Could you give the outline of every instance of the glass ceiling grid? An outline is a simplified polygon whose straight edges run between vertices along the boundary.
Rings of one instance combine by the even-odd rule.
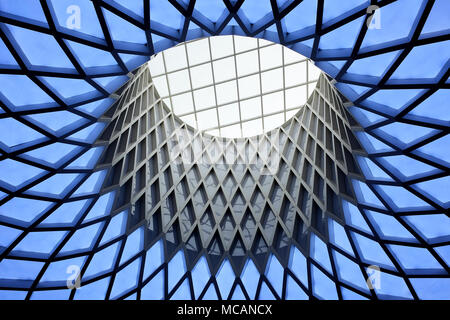
[[[242,77],[245,77],[253,75],[257,75],[260,73],[258,72],[253,72],[255,73],[247,74]],[[272,71],[278,69],[282,69],[277,67],[276,67],[264,70],[265,71]],[[292,62],[294,63],[289,63],[284,66],[288,67],[292,65],[297,64],[298,64],[298,62]],[[169,75],[184,70],[175,70],[177,71],[173,71],[166,73],[169,74]],[[230,81],[228,80],[224,80],[222,81],[217,81],[216,84],[219,84]],[[292,88],[298,86],[298,84],[294,84],[296,85],[286,86],[287,90],[288,88]],[[316,75],[315,80],[308,81],[310,84],[316,82],[317,77]],[[189,92],[189,90],[184,90],[186,91],[180,91],[178,94]],[[206,85],[199,87],[195,88],[195,89],[208,87],[208,85]],[[305,80],[305,81],[300,84],[306,85],[307,81]],[[278,89],[271,92],[280,91],[282,89]],[[200,64],[196,66],[200,66],[203,64]],[[241,99],[245,101],[246,98]],[[159,76],[154,77],[157,78],[161,76]],[[203,63],[206,64],[210,64],[208,63]]]
[[[249,128],[260,128],[251,133],[253,135],[273,129],[288,120],[287,113],[292,115],[305,103],[311,86],[315,85],[320,71],[315,70],[315,78],[311,79],[309,59],[290,51],[290,61],[285,64],[285,57],[290,49],[261,39],[252,39],[233,35],[217,37],[212,44],[211,38],[189,41],[161,53],[149,62],[150,71],[154,79],[164,76],[167,90],[162,90],[158,86],[158,81],[154,82],[159,92],[168,92],[161,97],[168,105],[172,111],[193,127],[211,134],[227,137],[243,137],[250,133]],[[307,95],[294,106],[288,108],[286,102],[286,89],[305,88]],[[194,69],[204,67],[206,71],[205,78],[211,77],[211,80],[196,86],[192,83]],[[191,55],[200,55],[198,47],[205,50],[205,40],[208,45],[209,59],[203,58],[191,64]],[[179,89],[179,83],[178,75],[185,72],[190,76],[187,86],[184,90]],[[299,70],[291,71],[289,75],[290,85],[286,85],[286,68],[295,68],[303,65],[304,75],[296,79]],[[256,69],[244,71],[244,67],[252,62],[242,58],[254,53],[256,60]],[[228,51],[218,57],[213,50],[214,46],[219,47],[229,47]],[[257,98],[260,111],[256,112],[248,106],[252,100]],[[214,104],[200,105],[199,99],[207,100],[209,90]],[[193,109],[186,108],[190,103],[180,97],[190,95]],[[243,103],[247,103],[246,118],[243,118]],[[280,82],[273,78],[273,72],[278,72],[280,76]],[[272,82],[281,84],[276,87],[268,87]],[[237,105],[236,115],[231,110],[233,105]],[[162,59],[162,69],[155,64]],[[175,50],[182,55],[177,58],[174,54]],[[237,42],[243,49],[236,50]],[[261,50],[264,50],[264,66],[263,63]],[[210,120],[206,123],[201,119],[206,118]],[[279,52],[279,56],[275,56],[273,52]],[[233,121],[226,120],[221,117],[227,117]],[[197,80],[202,74],[196,74]],[[169,68],[167,58],[171,62]],[[216,112],[211,120],[212,112]],[[231,114],[224,113],[227,109]],[[195,46],[201,41],[202,45]]]

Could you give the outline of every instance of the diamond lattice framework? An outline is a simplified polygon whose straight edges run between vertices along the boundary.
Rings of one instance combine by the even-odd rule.
[[[268,299],[449,298],[450,264],[449,175],[449,36],[448,1],[405,0],[377,2],[376,15],[368,8],[372,1],[355,0],[339,4],[331,0],[243,1],[158,1],[29,1],[27,8],[12,0],[0,2],[0,231],[0,298],[5,299],[233,298]],[[140,144],[135,132],[149,132],[146,141],[162,142],[166,123],[178,124],[159,101],[148,77],[135,70],[155,53],[187,40],[223,34],[246,35],[280,43],[306,56],[333,79],[332,83],[351,103],[337,93],[326,77],[302,111],[281,129],[285,143],[278,174],[269,177],[268,187],[249,171],[231,168],[222,175],[214,168],[219,187],[199,168],[186,182],[189,192],[184,213],[176,188],[176,176],[167,177],[161,162],[165,150]],[[265,202],[259,222],[251,204],[239,219],[232,200],[256,194],[256,187],[247,193],[244,187],[250,172]],[[216,218],[213,202],[221,189],[230,210]],[[150,210],[152,203],[138,196],[151,195],[157,184],[163,201]],[[68,273],[80,274],[81,289],[67,288]],[[124,92],[135,97],[130,105],[139,107],[117,110]],[[303,187],[310,196],[307,210],[298,203]],[[227,197],[225,187],[233,178],[240,189]],[[376,273],[380,285],[367,286],[366,278]],[[139,102],[138,87],[147,93],[148,105]],[[295,171],[295,156],[302,159],[303,172]],[[308,137],[304,150],[294,134],[303,130],[297,137]],[[163,180],[172,179],[172,189],[163,194],[160,188],[171,186]],[[143,84],[120,87],[131,78]],[[139,182],[144,167],[149,176]],[[327,202],[332,191],[336,196],[335,202]],[[204,200],[208,202],[202,209],[195,207]],[[114,121],[123,123],[115,133]],[[140,119],[145,114],[150,125]],[[152,164],[159,174],[151,174]],[[134,192],[144,185],[142,194]],[[118,149],[109,148],[116,141]],[[291,195],[290,188],[300,188]]]
[[[355,201],[348,173],[363,178],[351,151],[362,150],[350,129],[341,100],[326,78],[322,77],[315,92],[301,111],[281,128],[260,136],[241,139],[227,139],[201,134],[179,120],[160,100],[146,68],[142,67],[135,80],[130,83],[114,106],[114,115],[97,142],[108,146],[97,168],[111,167],[100,194],[117,189],[117,198],[111,214],[131,208],[131,217],[128,221],[128,233],[132,233],[137,227],[150,221],[148,227],[152,232],[146,239],[150,244],[162,236],[169,242],[165,245],[172,251],[187,243],[188,265],[194,265],[202,249],[207,249],[211,269],[215,270],[227,251],[231,255],[235,272],[240,275],[247,254],[251,255],[263,273],[271,247],[286,266],[291,237],[307,252],[309,232],[305,226],[311,226],[322,238],[327,239],[325,210],[342,222],[344,218],[339,205],[341,194]]]

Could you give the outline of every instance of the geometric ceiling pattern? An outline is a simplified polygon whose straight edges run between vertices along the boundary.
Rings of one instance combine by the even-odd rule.
[[[187,274],[179,275],[184,257],[182,251],[161,265],[152,264],[159,258],[163,262],[161,241],[144,250],[151,259],[142,258],[115,260],[117,273],[109,271],[97,279],[98,268],[79,290],[67,290],[66,278],[77,271],[67,267],[90,265],[97,255],[100,270],[110,270],[100,253],[112,258],[117,251],[121,255],[139,241],[139,233],[117,235],[125,223],[119,215],[110,216],[114,192],[99,194],[108,170],[97,165],[106,148],[95,143],[113,115],[108,114],[118,96],[113,93],[131,78],[133,71],[156,53],[182,42],[204,37],[229,34],[261,38],[283,45],[309,58],[332,78],[337,89],[351,101],[345,105],[354,119],[347,118],[363,152],[354,154],[363,176],[351,181],[356,201],[341,201],[346,223],[328,225],[328,232],[353,244],[317,241],[318,256],[306,256],[293,249],[290,258],[291,267],[282,266],[276,258],[271,258],[263,274],[248,266],[238,277],[226,259],[210,282],[204,284],[203,298],[287,298],[352,299],[361,298],[448,299],[450,295],[450,201],[449,102],[450,3],[445,0],[353,0],[342,3],[332,0],[255,0],[193,1],[53,0],[29,1],[26,7],[13,0],[1,0],[0,9],[0,299],[74,298],[75,292],[82,298],[196,298],[194,274],[209,272],[207,263],[201,259]],[[364,291],[353,276],[361,276],[371,264],[379,267],[380,288]],[[165,292],[160,296],[146,296],[130,273],[141,279],[146,274],[152,287],[146,292]],[[254,292],[239,278],[252,279]],[[232,288],[223,289],[223,284],[232,284]],[[369,5],[378,6],[374,14]]]

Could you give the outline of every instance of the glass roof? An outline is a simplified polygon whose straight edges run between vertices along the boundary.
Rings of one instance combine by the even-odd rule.
[[[450,128],[449,110],[450,90],[450,0],[399,0],[395,1],[337,0],[216,0],[129,0],[27,0],[0,0],[0,299],[240,299],[450,299],[450,198]],[[342,156],[340,143],[327,133],[332,129],[341,130],[337,118],[327,111],[322,115],[330,119],[320,142],[308,142],[312,153],[321,144],[330,160],[319,172],[327,177],[349,176],[350,185],[332,185],[334,189],[350,189],[357,200],[336,202],[327,199],[324,224],[328,236],[324,238],[311,227],[299,223],[296,228],[308,230],[304,248],[286,241],[280,236],[278,244],[286,244],[284,259],[268,253],[263,237],[257,238],[266,255],[267,266],[263,271],[252,258],[242,261],[242,272],[238,273],[228,258],[213,261],[209,253],[224,250],[215,242],[191,265],[187,247],[195,245],[195,238],[183,239],[185,245],[172,248],[162,238],[149,243],[148,238],[154,231],[153,221],[149,222],[142,237],[143,224],[135,225],[131,204],[114,207],[115,202],[127,200],[116,191],[99,187],[115,179],[108,173],[113,169],[100,163],[108,154],[110,132],[104,130],[112,119],[111,111],[121,93],[119,88],[133,78],[137,68],[165,49],[186,50],[188,45],[175,46],[188,41],[224,35],[253,37],[256,43],[278,43],[308,58],[332,78],[336,88],[349,100],[342,112],[347,115],[357,139],[348,142],[358,155],[359,174],[346,174],[332,158],[340,156],[342,162],[351,164],[351,157]],[[167,77],[188,62],[197,65],[199,74],[209,58],[225,64],[237,46],[211,46],[212,58],[206,49],[172,65]],[[274,206],[269,196],[272,186],[224,171],[225,183],[250,181],[259,188],[256,197],[243,201],[247,206],[264,198]],[[153,183],[159,178],[153,170],[165,169],[167,180],[172,177],[166,161],[152,162],[157,152],[141,161]],[[290,147],[298,141],[286,140],[286,153],[303,163],[309,156],[299,149]],[[224,208],[233,204],[217,186],[217,195],[207,204]],[[176,83],[191,93],[190,86],[203,86],[206,79],[196,77],[191,85],[186,76]],[[309,172],[295,174],[288,184],[310,190],[303,178]],[[81,287],[67,286],[69,271],[81,277]],[[362,281],[374,273],[382,286],[368,288]],[[192,169],[184,182],[195,187],[196,170]],[[335,205],[343,210],[342,216],[330,216],[328,208]],[[246,219],[237,227],[252,226],[261,222]],[[226,69],[220,77],[243,78]],[[206,101],[211,105],[228,104],[226,93],[220,103]],[[198,99],[220,96],[199,92]],[[171,190],[183,194],[182,182]],[[177,230],[170,229],[165,234],[175,239]],[[285,107],[296,107],[295,100],[289,105],[286,90]],[[287,185],[281,173],[273,178]],[[341,172],[327,169],[330,162]],[[206,215],[204,226],[215,217]],[[176,101],[174,94],[160,92]],[[145,142],[137,150],[146,150]],[[134,184],[124,186],[134,190]]]
[[[311,60],[296,52],[281,45],[262,39],[230,35],[213,37],[189,41],[166,50],[152,57],[148,64],[155,87],[161,97],[174,113],[191,126],[212,135],[230,138],[254,136],[278,127],[291,118],[307,100],[316,84],[320,71]]]

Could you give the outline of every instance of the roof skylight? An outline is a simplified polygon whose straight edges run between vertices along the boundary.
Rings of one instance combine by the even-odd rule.
[[[238,36],[217,36],[184,43],[155,55],[148,63],[151,75],[157,90],[169,108],[186,123],[197,129],[213,135],[230,138],[254,136],[271,130],[281,125],[296,113],[303,106],[316,84],[320,71],[309,59],[281,45],[264,40]]]

